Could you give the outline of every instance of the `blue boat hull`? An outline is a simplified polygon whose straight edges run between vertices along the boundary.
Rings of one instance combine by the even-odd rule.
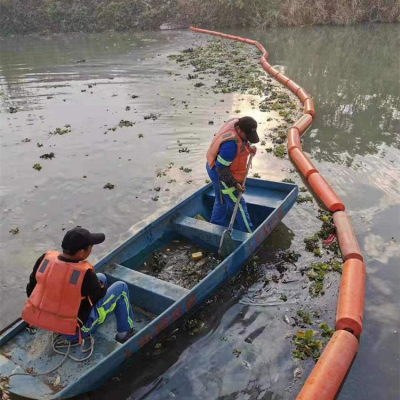
[[[237,246],[236,250],[195,286],[189,290],[141,273],[135,269],[155,250],[175,238],[183,237],[200,245],[217,251],[220,237],[224,228],[192,218],[198,213],[209,219],[214,199],[212,184],[207,185],[147,226],[114,250],[95,265],[96,270],[104,272],[110,281],[123,280],[128,284],[132,303],[156,316],[143,325],[136,335],[123,345],[113,341],[110,337],[114,333],[110,327],[106,333],[99,331],[100,342],[104,339],[103,349],[99,343],[94,351],[102,353],[87,364],[77,373],[75,364],[69,360],[51,376],[40,379],[30,376],[13,376],[10,380],[10,392],[31,398],[50,399],[63,399],[72,397],[97,388],[107,378],[113,375],[128,358],[152,340],[177,320],[193,311],[223,283],[238,273],[245,262],[250,259],[294,204],[297,197],[297,186],[289,184],[252,179],[247,180],[245,197],[251,217],[256,228],[253,233],[249,234],[234,230],[233,237]],[[14,371],[22,371],[32,367],[39,373],[39,358],[26,355],[28,347],[29,336],[24,329],[25,324],[21,322],[11,328],[0,337],[0,373],[4,376],[8,376]],[[51,384],[58,375],[65,377],[61,382],[61,388],[54,388]],[[52,361],[51,357],[61,357],[47,354],[48,360]],[[42,366],[41,370],[49,369]]]

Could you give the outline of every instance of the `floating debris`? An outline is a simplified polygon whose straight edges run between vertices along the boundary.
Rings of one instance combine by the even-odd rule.
[[[52,153],[47,153],[40,156],[41,159],[50,159],[50,160],[54,158],[55,156],[54,152],[50,152]]]
[[[180,169],[181,171],[182,169],[185,173],[189,173],[192,172],[192,169],[181,166]]]
[[[26,138],[22,140],[23,143],[27,143],[31,142],[31,139],[30,138]]]
[[[11,113],[17,113],[18,110],[17,107],[11,107],[10,105],[9,109],[9,113],[13,114]]]
[[[67,124],[62,128],[56,128],[54,132],[51,132],[48,134],[53,135],[62,135],[67,134],[71,132],[71,125]]]
[[[131,109],[131,107],[130,106],[126,106],[125,109],[126,111],[130,111]]]
[[[103,188],[105,189],[109,189],[110,190],[114,189],[115,185],[110,183],[106,183],[108,184],[105,184]]]
[[[292,179],[288,178],[286,178],[281,181],[285,183],[295,184],[295,183]]]
[[[179,153],[189,153],[190,151],[187,147],[183,147],[185,148],[179,149]]]
[[[313,201],[313,197],[311,195],[307,195],[303,196],[302,195],[298,195],[296,201],[299,204],[307,202],[311,202]]]
[[[234,348],[232,354],[236,357],[238,358],[240,355],[242,351],[236,348]]]
[[[140,96],[136,95],[131,95],[131,98],[134,99],[138,98]]]
[[[127,120],[121,120],[118,125],[120,127],[131,127],[136,124],[134,123],[136,122],[134,122]]]
[[[151,113],[149,115],[145,116],[144,117],[145,120],[151,119],[153,120],[157,120],[160,115],[161,117],[161,114],[155,115],[157,114]]]
[[[76,63],[85,63],[86,61],[86,59],[80,59],[82,60],[77,60]]]

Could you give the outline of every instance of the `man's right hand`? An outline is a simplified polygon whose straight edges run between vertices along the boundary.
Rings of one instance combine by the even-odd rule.
[[[239,193],[243,193],[245,192],[245,188],[243,187],[242,186],[240,183],[237,183],[235,186],[236,191]]]

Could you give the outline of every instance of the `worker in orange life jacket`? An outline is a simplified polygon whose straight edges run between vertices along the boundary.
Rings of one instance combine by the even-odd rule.
[[[257,123],[252,117],[246,116],[239,119],[235,118],[228,121],[223,125],[214,137],[210,146],[207,152],[207,161],[206,168],[215,190],[215,200],[210,222],[219,225],[226,226],[228,223],[228,211],[232,211],[234,207],[239,193],[244,191],[242,184],[246,173],[248,158],[250,154],[255,154],[257,150],[256,146],[249,143],[259,143],[259,138],[257,132]],[[253,231],[253,227],[244,198],[242,197],[240,202],[236,220],[240,230],[251,233]]]
[[[28,324],[61,334],[72,342],[76,342],[94,332],[105,319],[108,313],[114,310],[117,321],[117,331],[116,340],[123,343],[135,333],[133,326],[133,316],[127,283],[119,281],[107,288],[107,280],[104,274],[94,272],[94,268],[89,262],[85,261],[91,253],[93,245],[102,243],[105,239],[105,235],[101,233],[91,233],[87,230],[79,226],[67,232],[62,242],[63,253],[50,251],[42,255],[35,264],[26,289],[28,297],[21,316]]]

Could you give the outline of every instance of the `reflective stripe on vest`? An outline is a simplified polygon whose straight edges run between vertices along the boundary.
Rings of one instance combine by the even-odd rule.
[[[231,140],[235,140],[237,147],[237,153],[235,159],[228,165],[233,177],[237,182],[242,183],[246,173],[248,157],[250,153],[248,145],[243,141],[237,133],[234,126],[238,119],[233,119],[223,125],[214,137],[207,151],[207,162],[210,168],[214,167],[217,159],[220,147],[225,142]],[[225,165],[222,161],[221,164]]]
[[[48,251],[46,254],[36,273],[36,277],[37,283],[34,289],[24,307],[21,318],[31,325],[47,330],[62,334],[75,335],[78,322],[78,313],[80,305],[82,299],[81,290],[83,279],[88,269],[93,269],[93,267],[89,262],[70,263],[62,261],[58,259],[59,252]]]

